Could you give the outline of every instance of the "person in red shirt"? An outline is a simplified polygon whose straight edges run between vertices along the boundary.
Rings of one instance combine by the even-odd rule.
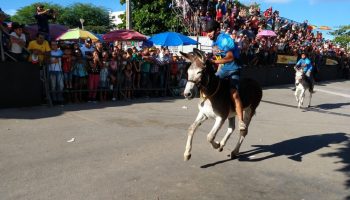
[[[62,57],[62,68],[64,75],[64,80],[65,88],[70,89],[72,89],[73,88],[72,83],[72,71],[73,61],[72,51],[70,47],[68,46],[66,46],[64,50],[64,53]]]

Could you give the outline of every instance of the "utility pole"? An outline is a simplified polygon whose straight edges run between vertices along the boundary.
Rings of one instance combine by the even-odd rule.
[[[126,0],[126,29],[130,30],[131,28],[132,30],[132,19],[131,6],[130,1],[132,0]]]
[[[82,26],[82,30],[84,30],[84,25],[83,25],[85,21],[84,19],[80,18],[81,26]]]

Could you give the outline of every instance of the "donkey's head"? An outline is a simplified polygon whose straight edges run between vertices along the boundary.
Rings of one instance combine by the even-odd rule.
[[[202,84],[203,74],[203,73],[206,68],[206,60],[207,62],[206,56],[204,52],[194,48],[193,52],[189,53],[186,53],[180,52],[182,56],[184,56],[191,64],[188,69],[187,72],[188,78],[184,92],[184,94],[185,98],[190,99],[194,98],[196,95],[196,89]]]
[[[300,85],[304,77],[303,69],[296,69],[295,78],[295,83],[297,86],[300,82]]]

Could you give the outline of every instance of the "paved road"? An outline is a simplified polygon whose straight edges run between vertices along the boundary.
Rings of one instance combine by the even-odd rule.
[[[223,152],[217,152],[206,141],[206,135],[214,121],[206,121],[195,135],[191,161],[183,162],[183,154],[186,138],[186,130],[197,114],[196,100],[172,99],[168,98],[158,99],[138,100],[126,102],[72,105],[51,108],[43,107],[0,110],[0,200],[40,199],[67,200],[111,199],[122,200],[217,200],[235,199],[240,200],[264,199],[273,200],[287,199],[296,200],[333,200],[350,199],[350,81],[324,83],[317,85],[311,108],[298,110],[290,86],[282,86],[264,89],[263,100],[251,124],[250,132],[241,149],[242,154],[238,159],[230,160],[227,156],[238,138],[233,136]],[[223,129],[218,136],[220,140],[225,131]],[[76,138],[72,143],[66,141]]]

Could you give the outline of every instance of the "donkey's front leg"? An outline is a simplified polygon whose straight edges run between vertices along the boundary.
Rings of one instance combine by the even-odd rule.
[[[299,107],[300,109],[303,104],[305,93],[305,89],[302,89],[299,95],[298,109]]]
[[[294,94],[295,96],[295,100],[296,98],[297,103],[299,103],[299,99],[298,92],[299,91],[297,87]]]
[[[184,160],[186,161],[190,159],[191,157],[192,142],[194,133],[199,126],[200,126],[202,122],[203,122],[208,118],[201,112],[199,112],[196,119],[193,124],[189,127],[188,132],[188,136],[185,151],[184,156]]]
[[[223,124],[225,120],[221,117],[216,117],[216,119],[215,123],[213,127],[207,136],[207,141],[212,144],[213,148],[217,149],[221,146],[220,145],[218,142],[214,141],[215,138],[218,131],[219,131]]]

